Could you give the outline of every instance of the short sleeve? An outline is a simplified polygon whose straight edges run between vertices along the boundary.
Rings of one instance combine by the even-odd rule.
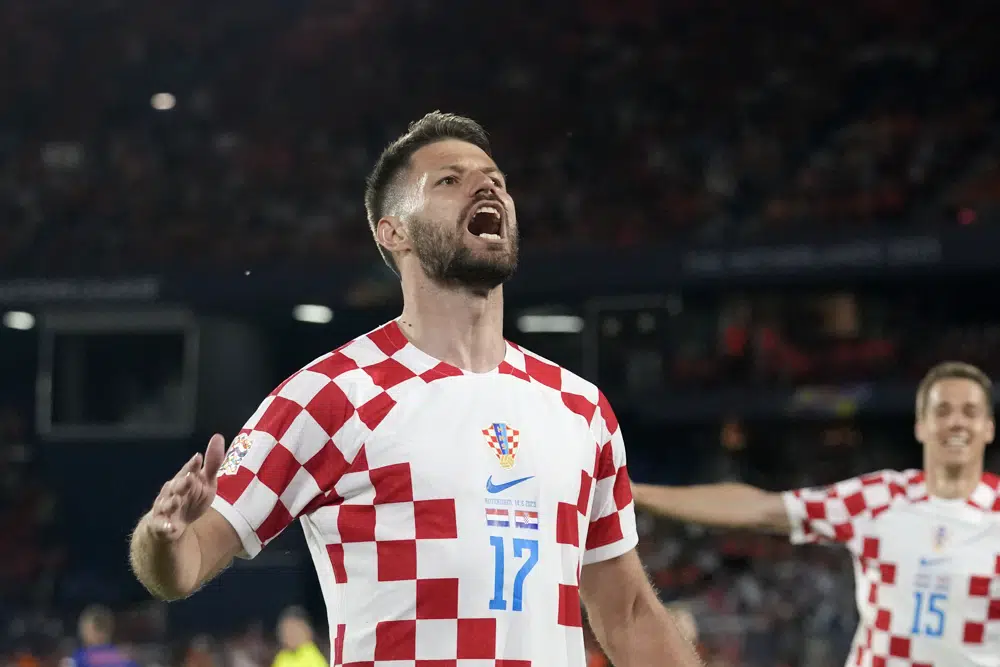
[[[623,554],[634,548],[638,542],[635,514],[630,482],[626,464],[626,452],[619,424],[606,398],[601,393],[593,431],[599,436],[594,477],[595,490],[591,508],[583,561],[584,565],[607,560]]]
[[[263,401],[231,444],[219,473],[217,494],[212,506],[230,522],[239,534],[246,556],[253,557],[295,519],[321,506],[332,495],[334,486],[348,468],[352,457],[360,446],[351,435],[351,419],[356,410],[342,388],[326,373],[305,369],[290,377]]]
[[[782,498],[791,528],[790,539],[793,544],[822,543],[832,542],[850,544],[859,533],[861,525],[889,507],[895,497],[910,494],[916,488],[906,480],[903,474],[895,471],[882,471],[873,474],[847,479],[826,487],[801,489],[784,492]]]

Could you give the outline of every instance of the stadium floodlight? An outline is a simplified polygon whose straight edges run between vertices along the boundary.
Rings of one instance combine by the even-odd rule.
[[[150,103],[153,109],[160,111],[167,111],[173,109],[176,104],[176,97],[170,93],[162,92],[152,96]]]
[[[327,306],[312,304],[299,304],[293,310],[293,317],[297,320],[301,322],[320,324],[329,323],[333,318],[333,311]]]
[[[518,329],[523,333],[580,333],[584,328],[584,318],[575,315],[541,314],[521,315],[517,321]]]
[[[3,315],[3,323],[5,327],[12,329],[24,331],[31,330],[35,325],[35,318],[31,313],[20,311],[9,311]]]

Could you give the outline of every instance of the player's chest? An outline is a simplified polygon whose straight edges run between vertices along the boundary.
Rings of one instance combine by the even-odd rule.
[[[890,590],[925,590],[942,594],[1000,599],[1000,523],[987,515],[970,514],[959,519],[920,512],[899,512],[876,521],[860,537],[860,566],[865,577],[874,584],[886,586],[882,594],[890,594]]]
[[[474,383],[466,387],[454,386],[440,392],[428,391],[422,401],[401,405],[382,423],[366,446],[367,462],[370,467],[405,464],[409,467],[415,497],[489,498],[538,501],[547,494],[576,502],[583,471],[593,474],[596,462],[597,442],[586,419],[567,409],[555,395],[534,391],[478,391]]]

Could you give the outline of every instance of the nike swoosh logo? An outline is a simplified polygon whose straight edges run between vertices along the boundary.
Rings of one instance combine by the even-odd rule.
[[[490,476],[487,481],[486,486],[487,493],[494,494],[499,493],[518,484],[533,478],[533,476],[524,477],[522,478],[499,484],[492,484],[492,476]]]

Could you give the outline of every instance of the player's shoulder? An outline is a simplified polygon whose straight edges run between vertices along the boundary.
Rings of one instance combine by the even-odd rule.
[[[880,514],[894,507],[907,506],[913,503],[920,503],[928,499],[925,479],[923,471],[915,469],[897,470],[891,468],[863,474],[838,483],[836,495],[842,497],[857,507],[865,507],[875,515]]]
[[[927,499],[924,471],[916,469],[906,469],[902,470],[890,469],[884,469],[862,474],[844,481],[839,485],[847,488],[878,489],[894,499],[903,498],[915,501]]]
[[[508,355],[515,374],[537,386],[543,391],[549,391],[557,394],[566,408],[583,416],[589,420],[595,414],[599,414],[608,424],[609,428],[613,433],[617,428],[617,421],[609,401],[597,385],[556,363],[514,342],[506,341],[515,353]]]
[[[916,469],[906,469],[902,470],[890,469],[883,469],[862,474],[856,477],[857,482],[866,486],[884,486],[899,489],[907,489],[919,487],[925,487],[924,471]]]
[[[970,498],[971,504],[987,512],[992,512],[995,516],[1000,517],[1000,476],[990,472],[984,472],[981,478],[980,483],[973,492]]]
[[[311,391],[317,385],[334,380],[344,390],[359,382],[370,381],[373,375],[389,372],[406,372],[405,363],[384,363],[406,346],[406,340],[398,328],[390,322],[354,338],[339,347],[312,360],[286,378],[275,390],[274,394],[291,395]]]

